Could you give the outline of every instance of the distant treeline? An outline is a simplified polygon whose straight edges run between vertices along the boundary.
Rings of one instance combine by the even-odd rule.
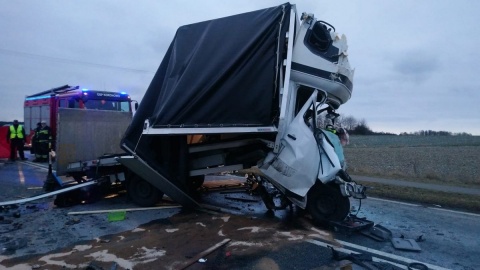
[[[465,132],[454,133],[447,131],[443,131],[423,130],[412,132],[404,132],[397,134],[386,132],[376,132],[370,129],[365,119],[361,119],[359,120],[352,116],[340,116],[335,119],[335,126],[342,127],[346,129],[350,135],[389,135],[412,136],[471,136],[473,135]],[[324,126],[331,120],[327,120],[324,118],[320,118],[319,121],[320,126]]]
[[[406,133],[408,132],[403,132],[398,135],[402,136],[473,136],[472,134],[464,132],[455,133],[446,131],[441,131],[425,130],[422,130],[414,132]]]
[[[339,116],[335,121],[336,126],[345,128],[349,134],[354,135],[389,135],[412,136],[471,136],[473,135],[465,132],[456,133],[445,131],[422,130],[408,133],[404,132],[397,134],[386,132],[376,132],[370,129],[365,119],[358,120],[352,116]],[[14,122],[0,121],[0,126],[10,126]],[[325,126],[327,120],[321,118],[319,121],[320,126]],[[23,122],[18,122],[23,125]]]

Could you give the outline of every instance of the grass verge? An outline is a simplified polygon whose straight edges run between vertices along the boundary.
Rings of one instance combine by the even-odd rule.
[[[401,187],[392,185],[388,185],[363,181],[361,183],[366,186],[370,187],[367,191],[367,196],[396,200],[405,202],[414,203],[430,206],[438,205],[444,208],[461,211],[466,211],[480,214],[480,196],[442,192],[410,187]]]

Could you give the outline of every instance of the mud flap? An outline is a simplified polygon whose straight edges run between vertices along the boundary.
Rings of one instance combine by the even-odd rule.
[[[158,189],[168,196],[173,200],[185,207],[190,208],[200,208],[201,206],[191,197],[186,193],[180,189],[166,178],[162,175],[156,171],[145,162],[138,157],[130,156],[124,156],[117,158],[117,161],[151,184]]]

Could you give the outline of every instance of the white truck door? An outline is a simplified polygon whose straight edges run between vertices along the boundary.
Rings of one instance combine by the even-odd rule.
[[[272,182],[280,184],[283,187],[300,196],[305,197],[310,188],[314,185],[319,171],[320,155],[319,150],[313,132],[313,128],[308,125],[309,120],[307,115],[311,115],[312,119],[309,121],[316,122],[315,103],[317,99],[317,91],[313,91],[313,93],[300,110],[293,120],[286,129],[286,131],[280,141],[281,145],[278,154],[270,153],[266,158],[260,169]],[[306,113],[310,110],[311,114]]]

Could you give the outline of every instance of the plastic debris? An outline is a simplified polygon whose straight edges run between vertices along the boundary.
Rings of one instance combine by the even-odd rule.
[[[422,235],[421,235],[417,237],[415,241],[418,242],[422,242],[426,241],[426,239],[422,237],[424,236]]]
[[[394,248],[402,250],[413,251],[421,251],[421,249],[419,245],[413,239],[399,238],[392,238],[392,243],[394,247]]]
[[[114,212],[109,212],[107,215],[109,223],[110,222],[117,221],[121,221],[125,220],[126,215],[126,211],[118,211]]]

